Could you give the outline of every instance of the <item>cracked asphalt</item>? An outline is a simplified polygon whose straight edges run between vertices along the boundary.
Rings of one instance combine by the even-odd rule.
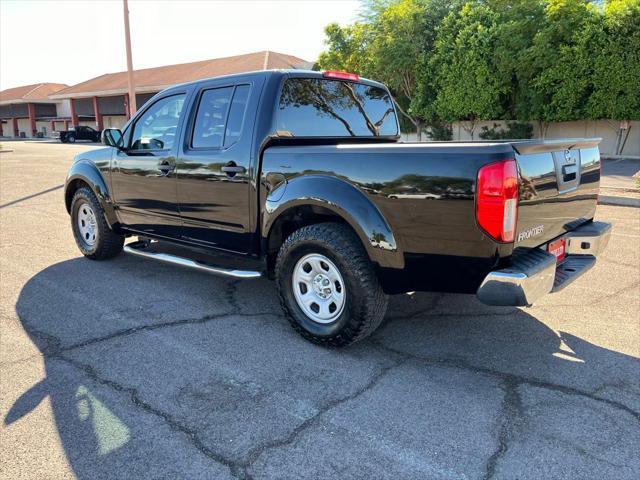
[[[393,297],[385,323],[373,337],[345,350],[327,350],[307,343],[291,330],[280,312],[273,284],[267,281],[231,281],[123,255],[105,263],[82,259],[74,244],[62,198],[62,184],[73,155],[91,144],[64,145],[41,142],[2,142],[12,152],[0,153],[1,326],[0,345],[0,478],[59,479],[63,478],[416,479],[640,478],[640,209],[600,206],[597,217],[615,224],[610,246],[594,268],[575,284],[527,309],[485,307],[470,296],[422,293]]]

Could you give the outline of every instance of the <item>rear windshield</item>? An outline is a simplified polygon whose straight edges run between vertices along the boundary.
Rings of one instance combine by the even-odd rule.
[[[398,134],[398,126],[392,100],[386,90],[381,88],[357,83],[311,78],[292,78],[285,81],[280,99],[277,120],[277,129],[282,134],[298,137],[351,137],[394,136]]]

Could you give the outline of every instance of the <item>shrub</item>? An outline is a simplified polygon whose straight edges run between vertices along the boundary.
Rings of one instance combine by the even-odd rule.
[[[495,123],[491,129],[486,126],[483,126],[479,135],[481,139],[488,140],[513,139],[530,139],[533,135],[533,127],[530,123],[518,122],[507,122],[507,129],[499,128],[499,125]]]
[[[453,138],[453,134],[451,125],[446,123],[435,122],[430,125],[430,128],[427,134],[431,140],[436,141],[451,141]]]

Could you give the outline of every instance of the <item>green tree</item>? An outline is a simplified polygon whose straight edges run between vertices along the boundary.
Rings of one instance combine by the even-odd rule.
[[[631,129],[630,120],[640,120],[640,0],[613,0],[606,4],[604,20],[585,37],[585,51],[592,63],[593,72],[591,76],[592,92],[588,100],[586,111],[588,117],[594,119],[608,119],[617,133],[616,153],[622,153]]]
[[[533,40],[544,20],[545,6],[543,0],[489,0],[488,4],[499,16],[495,29],[495,46],[492,56],[492,60],[496,73],[507,88],[501,99],[505,119],[510,120],[515,119],[527,121],[529,96],[529,89],[526,72],[523,68],[526,64],[526,54],[533,44]]]
[[[522,57],[522,75],[520,80],[525,89],[526,99],[519,105],[518,118],[538,121],[543,138],[550,122],[569,121],[584,118],[586,104],[590,91],[590,79],[592,72],[593,60],[585,50],[585,37],[591,29],[596,28],[600,18],[598,7],[585,0],[547,0],[543,22],[535,35],[531,46]]]
[[[420,139],[424,125],[428,125],[445,134],[449,122],[460,121],[473,138],[478,120],[502,120],[538,121],[543,137],[550,122],[584,119],[608,119],[616,128],[629,126],[628,120],[640,119],[640,0],[609,0],[605,2],[592,0],[364,0],[365,7],[358,21],[348,26],[329,25],[326,30],[327,50],[321,54],[318,63],[319,68],[352,71],[387,84],[395,98],[403,129],[415,128]],[[623,147],[629,128],[620,128],[619,133],[619,150]]]
[[[369,40],[372,36],[370,27],[367,24],[359,23],[342,27],[336,23],[331,23],[325,29],[327,50],[321,53],[317,62],[317,67],[326,70],[340,70],[359,73],[366,76],[370,71],[370,61]]]
[[[421,139],[425,119],[431,119],[433,115],[426,116],[425,89],[421,83],[423,68],[432,49],[437,28],[442,18],[457,5],[457,1],[445,0],[399,0],[381,1],[369,1],[360,21],[343,27],[333,23],[325,29],[327,50],[320,55],[317,66],[322,69],[337,69],[357,72],[362,75],[385,83],[393,93],[397,108],[401,114],[401,124],[409,123]]]
[[[435,120],[435,116],[428,105],[436,95],[431,95],[431,80],[425,74],[425,68],[433,51],[438,27],[444,17],[458,6],[459,1],[445,0],[397,0],[385,3],[377,3],[371,23],[373,36],[370,43],[373,75],[388,85],[398,98],[398,107],[401,112],[414,126],[420,141],[425,121],[429,123]]]
[[[493,59],[493,52],[496,47],[498,14],[483,2],[468,2],[460,11],[450,13],[441,23],[430,64],[437,89],[435,108],[438,117],[448,121],[464,121],[467,131],[473,139],[477,120],[498,119],[503,112],[501,100],[508,92],[508,85],[496,69]]]

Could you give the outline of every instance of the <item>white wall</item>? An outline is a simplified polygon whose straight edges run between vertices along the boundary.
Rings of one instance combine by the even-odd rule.
[[[21,118],[17,120],[18,127],[18,131],[21,132],[25,132],[27,138],[33,137],[32,136],[30,122],[28,118]]]
[[[48,136],[51,134],[51,122],[49,121],[36,121],[36,128],[38,132],[47,132],[43,135]]]
[[[71,115],[70,102],[67,98],[66,100],[59,100],[55,102],[56,104],[57,117],[70,117]]]
[[[546,135],[546,139],[563,138],[590,137],[601,137],[600,152],[605,155],[611,155],[615,153],[617,137],[618,122],[602,120],[598,121],[583,121],[550,123]],[[640,156],[640,121],[633,121],[628,123],[630,127],[629,135],[622,155]],[[453,125],[453,141],[468,141],[472,139],[460,122]],[[504,128],[505,121],[486,121],[477,123],[474,133],[474,140],[480,140],[479,136],[482,126],[492,128],[495,123]],[[402,134],[402,141],[416,141],[416,134]],[[534,138],[540,138],[538,124],[534,122]],[[428,136],[423,133],[423,141],[428,141]]]
[[[103,122],[104,128],[115,128],[122,129],[127,120],[125,115],[113,115],[111,116],[103,116]]]

